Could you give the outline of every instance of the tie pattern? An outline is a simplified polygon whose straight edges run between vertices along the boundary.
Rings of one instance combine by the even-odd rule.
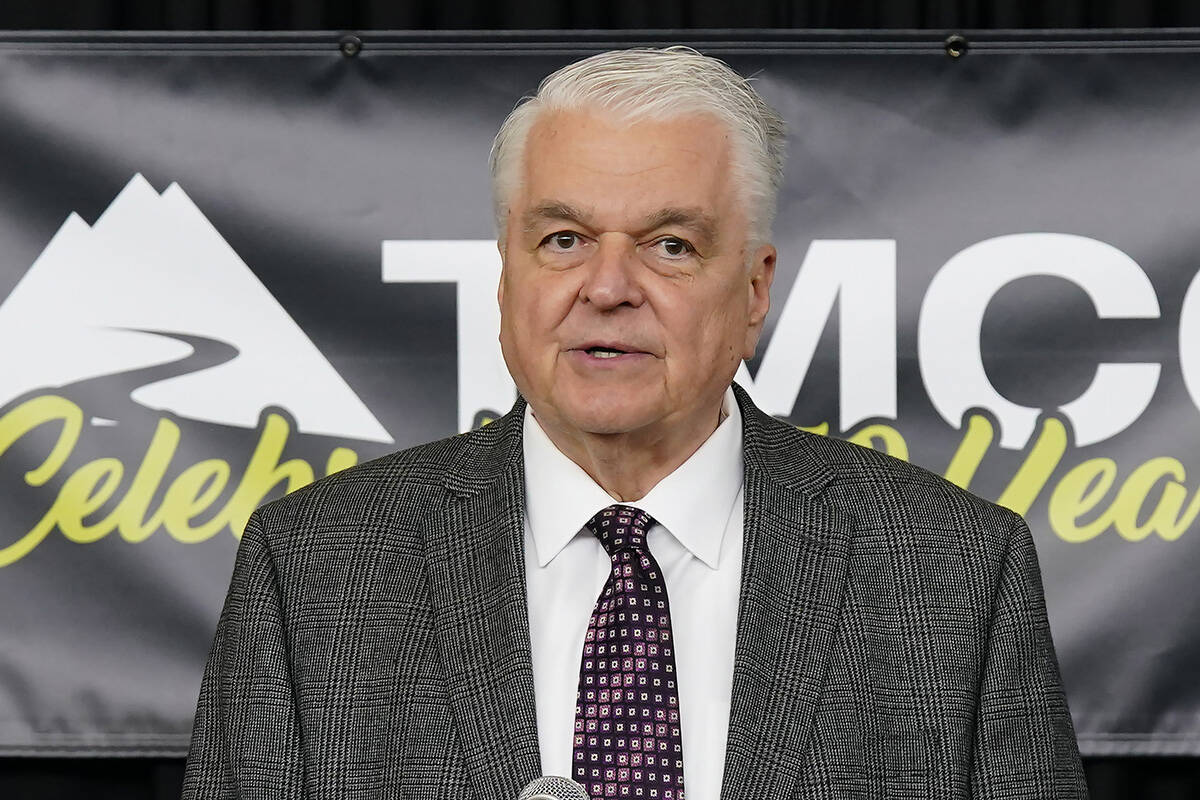
[[[677,684],[667,591],[661,570],[646,545],[646,533],[655,522],[647,513],[629,506],[613,505],[601,511],[586,524],[610,556],[612,570],[589,620],[582,656],[573,748],[573,778],[585,787],[592,800],[627,798],[646,800],[684,800],[683,766]]]

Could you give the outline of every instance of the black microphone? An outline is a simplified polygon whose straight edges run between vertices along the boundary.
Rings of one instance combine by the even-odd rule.
[[[558,776],[542,776],[531,781],[520,793],[518,800],[590,800],[586,791],[581,785],[570,779]]]

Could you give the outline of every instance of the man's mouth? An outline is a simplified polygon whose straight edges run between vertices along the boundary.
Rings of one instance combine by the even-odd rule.
[[[586,349],[586,352],[593,357],[602,358],[614,358],[628,353],[628,351],[609,347],[592,347]]]

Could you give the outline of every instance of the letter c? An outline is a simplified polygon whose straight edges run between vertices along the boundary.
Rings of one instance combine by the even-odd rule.
[[[1159,318],[1158,297],[1143,270],[1128,255],[1106,243],[1076,235],[1049,233],[1023,233],[989,239],[964,249],[949,260],[932,280],[922,305],[918,334],[918,356],[924,384],[935,409],[952,427],[959,428],[964,412],[978,406],[993,413],[1001,424],[1000,447],[1021,450],[1033,434],[1041,410],[1013,403],[999,394],[986,376],[980,349],[982,320],[992,298],[1001,287],[1020,278],[1040,275],[1058,277],[1078,285],[1088,294],[1099,318]],[[1103,441],[1128,427],[1147,409],[1157,387],[1162,365],[1155,363],[1100,363],[1091,384],[1079,397],[1058,409],[1073,425],[1076,445],[1083,446]],[[1195,359],[1196,387],[1189,386],[1195,399],[1200,389],[1200,352]]]

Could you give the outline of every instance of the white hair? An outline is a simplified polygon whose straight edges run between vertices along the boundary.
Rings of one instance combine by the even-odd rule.
[[[682,45],[659,49],[639,48],[604,52],[567,65],[543,79],[535,95],[523,98],[504,121],[493,143],[490,158],[494,212],[499,237],[504,240],[509,204],[519,185],[527,137],[541,112],[598,109],[627,121],[642,119],[671,119],[694,114],[711,114],[727,126],[733,138],[733,172],[754,241],[768,241],[776,207],[776,198],[783,179],[786,133],[783,118],[759,96],[748,81],[721,61]]]

